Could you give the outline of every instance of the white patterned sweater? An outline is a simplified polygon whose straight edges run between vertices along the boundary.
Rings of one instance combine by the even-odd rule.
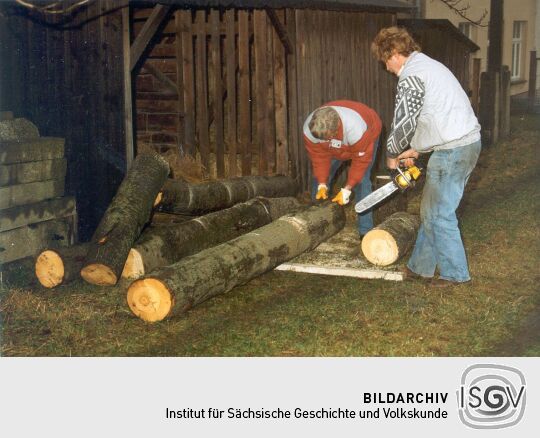
[[[429,152],[433,150],[454,148],[468,145],[480,140],[480,126],[465,92],[458,81],[448,68],[439,62],[419,52],[413,52],[409,57],[399,76],[393,122],[387,142],[387,156],[395,158],[402,152],[410,147],[419,152]]]

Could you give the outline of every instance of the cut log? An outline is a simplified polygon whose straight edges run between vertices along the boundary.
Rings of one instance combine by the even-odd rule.
[[[0,165],[0,186],[32,183],[33,182],[58,179],[64,178],[66,171],[66,159],[56,159],[54,160],[49,160],[11,164],[5,165]]]
[[[311,250],[343,228],[345,223],[344,209],[333,203],[314,206],[296,215],[286,215],[269,224],[233,240],[189,256],[175,264],[155,270],[149,275],[132,283],[127,292],[127,301],[130,308],[135,315],[148,322],[159,321],[173,314],[179,314],[212,297],[229,291],[238,285],[245,283],[306,251]]]
[[[0,141],[23,141],[38,138],[39,134],[38,128],[32,123],[26,119],[22,118],[18,118],[14,119],[0,120]]]
[[[156,154],[145,153],[137,156],[100,222],[97,229],[92,238],[84,266],[81,271],[81,276],[89,283],[100,285],[114,285],[118,281],[129,252],[134,243],[139,236],[145,224],[149,221],[154,202],[169,173],[169,167],[166,161],[160,156]]]
[[[24,205],[1,210],[0,215],[0,232],[6,231],[24,226],[58,218],[75,215],[76,214],[75,197],[63,197],[60,198]]]
[[[147,228],[130,252],[122,273],[122,277],[132,279],[141,277],[156,268],[172,264],[187,256],[235,238],[267,224],[288,213],[293,213],[299,211],[301,207],[297,200],[290,198],[259,198],[179,224]]]
[[[4,263],[30,256],[33,256],[44,248],[49,247],[53,248],[72,245],[76,230],[76,219],[74,215],[62,218],[25,226],[0,233],[0,263]]]
[[[387,266],[394,263],[407,253],[414,244],[415,240],[420,224],[420,219],[418,216],[409,214],[404,212],[399,212],[393,214],[380,224],[367,233],[362,240],[361,247],[363,253],[367,260],[372,263],[379,266]]]
[[[214,181],[197,184],[191,184],[175,180],[169,179],[163,189],[163,196],[160,206],[160,210],[180,214],[201,214],[226,208],[258,196],[271,198],[295,196],[297,192],[297,186],[294,180],[286,176],[252,176],[235,178],[227,180]]]
[[[87,243],[64,248],[50,248],[43,251],[37,256],[35,263],[35,274],[39,281],[44,287],[53,288],[61,284],[72,281],[80,277],[80,272],[90,245]]]
[[[44,160],[60,159],[64,157],[64,144],[65,142],[63,138],[47,137],[44,137],[26,141],[22,143],[12,141],[10,142],[0,142],[0,164],[8,164],[39,161]]]

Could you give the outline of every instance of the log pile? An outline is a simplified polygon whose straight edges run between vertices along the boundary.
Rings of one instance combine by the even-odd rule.
[[[64,195],[64,183],[66,172],[66,160],[64,156],[64,140],[60,138],[40,137],[37,127],[28,120],[13,118],[12,114],[4,113],[0,125],[0,265],[33,255],[43,247],[58,248],[72,244],[76,238],[76,211],[75,198]]]
[[[326,203],[321,206],[314,206],[298,214],[284,216],[275,221],[256,230],[223,244],[210,248],[188,257],[175,264],[154,270],[151,274],[132,283],[127,292],[127,302],[133,313],[147,322],[156,322],[174,314],[181,314],[196,305],[212,297],[229,291],[236,286],[242,284],[315,247],[342,229],[345,224],[345,210],[334,203]]]
[[[293,197],[267,198],[259,197],[244,203],[237,203],[238,199],[250,198],[253,194],[286,195],[296,192],[295,184],[288,177],[250,177],[196,185],[167,181],[169,170],[167,163],[157,154],[147,153],[138,155],[97,228],[90,242],[60,249],[52,245],[44,247],[35,259],[35,275],[44,287],[52,288],[81,277],[89,283],[102,286],[110,286],[116,284],[121,276],[128,278],[136,278],[158,267],[176,262],[182,258],[207,248],[232,239],[267,224],[283,215],[300,210],[300,203]],[[190,220],[172,220],[148,226],[153,210],[162,203],[163,197],[171,199],[169,192],[162,187],[174,186],[187,187],[189,201],[184,209],[177,201],[175,209],[189,212],[212,210],[233,203],[232,207],[218,211]],[[225,190],[227,196],[212,196]]]
[[[214,212],[182,223],[165,226],[150,227],[145,230],[135,245],[130,251],[122,273],[122,277],[132,279],[138,278],[158,267],[172,264],[187,256],[227,241],[267,224],[285,214],[300,210],[300,205],[296,199],[291,197],[284,198],[257,198],[220,211]]]
[[[137,156],[97,228],[90,242],[61,249],[49,244],[40,252],[35,261],[35,275],[44,287],[51,288],[82,277],[88,283],[103,286],[115,285],[120,278],[135,279],[127,289],[127,303],[133,314],[147,322],[160,321],[172,315],[178,315],[212,297],[226,292],[317,246],[343,229],[346,220],[344,208],[330,201],[308,208],[301,206],[294,196],[297,191],[294,181],[286,176],[263,177],[244,177],[198,184],[190,184],[168,179],[169,168],[165,160],[155,153],[144,153]],[[411,247],[418,227],[418,219],[404,213],[397,213],[366,235],[361,243],[364,254],[373,264],[386,265],[394,262]],[[24,176],[16,169],[0,175],[0,181],[13,182],[25,177],[23,185],[35,182],[29,174],[41,175],[44,169],[34,164],[35,171],[26,170]],[[151,223],[152,215],[157,211],[185,217]],[[27,216],[48,217],[41,199]],[[0,223],[23,224],[24,219],[8,216],[0,218]],[[44,153],[42,149],[27,147],[24,157],[31,157]],[[54,205],[55,212],[71,211],[56,198]],[[13,160],[17,153],[8,147],[0,157]],[[13,191],[12,200],[27,198]],[[62,168],[61,164],[50,162],[49,168]],[[190,220],[184,216],[205,214]]]

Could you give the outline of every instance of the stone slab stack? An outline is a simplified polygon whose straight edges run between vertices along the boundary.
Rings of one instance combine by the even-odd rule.
[[[64,155],[64,138],[40,137],[37,127],[25,119],[8,117],[3,113],[0,123],[0,265],[30,256],[33,256],[45,247],[59,247],[72,245],[76,239],[77,219],[75,198],[63,195],[67,165]]]

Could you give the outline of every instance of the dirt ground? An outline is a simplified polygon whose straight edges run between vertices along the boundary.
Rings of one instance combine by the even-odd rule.
[[[473,281],[468,285],[440,290],[420,281],[406,282],[346,278],[273,271],[227,293],[206,302],[180,317],[175,317],[156,324],[147,324],[132,315],[126,303],[126,283],[111,288],[90,286],[80,281],[51,290],[38,286],[33,278],[31,266],[21,264],[8,282],[4,277],[0,294],[1,354],[7,356],[538,356],[540,352],[539,222],[540,212],[538,181],[540,177],[538,147],[540,136],[540,115],[513,116],[511,137],[484,149],[458,212]],[[419,207],[417,195],[410,204],[411,209]]]

